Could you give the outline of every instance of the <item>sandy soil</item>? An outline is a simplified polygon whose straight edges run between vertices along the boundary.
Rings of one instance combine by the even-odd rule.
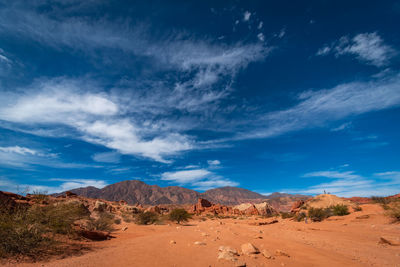
[[[231,219],[217,219],[204,221],[192,220],[187,226],[167,225],[139,226],[132,224],[127,224],[128,230],[115,232],[114,239],[107,241],[94,243],[94,250],[84,255],[42,263],[28,264],[21,264],[17,266],[108,266],[210,266],[235,266],[233,262],[217,259],[219,246],[229,246],[240,251],[241,244],[250,242],[261,250],[265,249],[272,254],[278,249],[287,253],[291,257],[277,256],[273,259],[268,259],[259,253],[254,257],[242,255],[238,257],[240,261],[244,261],[249,266],[400,266],[400,246],[383,245],[378,242],[383,237],[400,245],[400,225],[390,223],[389,219],[383,215],[383,209],[377,205],[367,204],[361,206],[364,210],[342,217],[332,217],[321,223],[294,222],[286,219],[270,225],[255,226],[250,223],[265,221],[265,219],[250,218],[245,220]],[[194,245],[196,241],[203,241],[207,245]],[[355,218],[364,215],[369,215],[369,218],[359,219]],[[171,239],[177,243],[171,244]]]

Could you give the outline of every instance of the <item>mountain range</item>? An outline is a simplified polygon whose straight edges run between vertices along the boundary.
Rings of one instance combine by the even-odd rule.
[[[243,188],[233,187],[222,187],[208,190],[202,193],[182,187],[174,186],[161,187],[156,185],[150,185],[138,180],[128,180],[112,184],[100,189],[92,186],[68,190],[71,192],[84,197],[103,199],[111,201],[117,201],[124,200],[130,204],[134,204],[138,203],[146,205],[173,204],[192,204],[196,203],[198,198],[204,198],[212,202],[227,205],[235,205],[248,202],[255,203],[266,201],[279,210],[288,210],[295,201],[309,198],[308,196],[277,193],[278,192],[268,195],[263,195]]]

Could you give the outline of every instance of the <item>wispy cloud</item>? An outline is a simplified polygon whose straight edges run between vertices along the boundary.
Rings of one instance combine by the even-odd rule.
[[[240,184],[216,174],[211,170],[212,168],[207,169],[205,168],[201,168],[189,169],[187,170],[180,170],[169,172],[165,172],[161,174],[161,180],[163,180],[177,183],[181,185],[189,185],[198,190],[205,190],[217,187],[228,186],[236,186]],[[209,167],[216,166],[213,165]]]
[[[322,56],[330,54],[334,54],[336,57],[347,54],[354,55],[361,61],[374,66],[380,67],[388,65],[390,60],[397,52],[390,46],[384,43],[383,39],[379,36],[377,32],[373,32],[371,33],[364,33],[358,34],[351,38],[347,36],[343,36],[338,40],[329,45],[325,46],[318,50],[317,55]]]
[[[34,184],[29,184],[17,183],[9,179],[3,178],[5,177],[0,177],[0,190],[9,191],[21,193],[17,191],[28,191],[25,193],[31,193],[35,191],[45,192],[49,194],[62,192],[81,187],[93,186],[98,188],[102,188],[108,185],[107,181],[101,180],[87,179],[83,179],[67,178],[69,179],[61,178],[51,178],[46,181],[53,183],[57,183],[59,184],[54,186],[44,185],[40,185],[40,181]]]
[[[342,84],[330,89],[315,91],[306,91],[300,94],[298,99],[299,103],[294,106],[284,110],[270,112],[262,116],[257,119],[257,125],[265,125],[264,127],[260,126],[256,131],[250,131],[239,135],[238,138],[264,138],[278,136],[290,132],[315,127],[325,126],[334,121],[369,112],[392,108],[396,107],[400,105],[400,74],[390,77],[367,82],[355,82]]]
[[[289,189],[283,190],[286,192],[308,194],[321,194],[325,191],[334,194],[345,197],[360,196],[366,196],[366,197],[379,195],[384,196],[396,194],[400,185],[400,172],[396,171],[392,171],[379,173],[376,173],[368,177],[358,174],[354,171],[329,170],[327,171],[320,171],[304,174],[303,177],[306,177],[318,179],[327,179],[331,181],[316,184],[305,189]]]
[[[78,163],[70,162],[66,162],[59,159],[57,154],[19,146],[14,146],[0,147],[0,166],[12,168],[17,168],[32,169],[36,166],[43,166],[53,168],[96,168],[101,166]]]

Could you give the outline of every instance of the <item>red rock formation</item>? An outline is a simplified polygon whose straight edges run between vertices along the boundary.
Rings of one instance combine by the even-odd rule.
[[[290,212],[294,212],[294,213],[299,211],[301,207],[302,206],[306,203],[305,202],[304,200],[298,200],[300,201],[296,201],[292,206],[290,210]]]

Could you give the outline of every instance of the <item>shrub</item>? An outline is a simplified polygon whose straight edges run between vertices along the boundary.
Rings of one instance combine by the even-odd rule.
[[[303,221],[306,216],[306,213],[302,212],[300,212],[300,213],[294,216],[294,220],[299,221],[297,222]]]
[[[136,218],[135,222],[140,225],[144,225],[153,224],[158,220],[158,215],[155,213],[150,211],[146,211],[146,212],[139,213],[136,217]]]
[[[374,203],[380,204],[382,205],[386,205],[390,203],[390,199],[383,197],[372,196],[371,199]]]
[[[49,232],[55,234],[71,234],[73,231],[72,226],[75,221],[81,219],[89,217],[89,212],[82,204],[78,203],[60,203],[56,204],[42,207],[37,205],[31,207],[27,212],[27,218],[31,225],[39,225],[43,228],[45,232]]]
[[[284,212],[280,213],[282,219],[291,218],[293,218],[295,215],[293,213],[289,212]]]
[[[124,222],[130,223],[131,222],[134,220],[133,214],[132,214],[128,212],[125,212],[121,213],[121,216]]]
[[[398,202],[396,203],[392,203],[394,204],[390,205],[386,213],[386,215],[387,215],[392,218],[394,222],[400,222],[400,203]]]
[[[353,208],[355,212],[363,211],[362,210],[362,208],[360,206],[356,206]]]
[[[44,192],[37,190],[33,191],[33,192],[31,196],[32,200],[36,203],[41,203],[46,202],[49,198],[48,194],[47,196],[47,191],[42,191]]]
[[[327,218],[331,215],[331,210],[329,209],[317,208],[313,208],[311,207],[308,211],[308,216],[312,221],[319,222]]]
[[[44,236],[45,231],[40,224],[31,224],[31,221],[28,215],[27,208],[19,207],[11,213],[4,210],[0,213],[0,257],[6,257],[12,255],[16,255],[20,254],[32,257],[36,255],[38,250],[42,249],[49,244],[50,239]]]
[[[100,212],[99,215],[100,216],[96,219],[90,219],[87,225],[88,230],[108,231],[108,232],[113,230],[112,227],[114,217],[115,216],[107,212]]]
[[[191,218],[191,215],[184,209],[175,209],[171,211],[169,215],[169,219],[172,221],[176,221],[179,225],[180,222],[184,222],[189,221],[187,220]]]
[[[333,215],[338,216],[342,216],[347,215],[349,214],[348,207],[345,205],[338,204],[338,205],[333,206],[331,207]]]
[[[121,224],[121,219],[118,218],[114,220],[114,223],[118,225]]]

